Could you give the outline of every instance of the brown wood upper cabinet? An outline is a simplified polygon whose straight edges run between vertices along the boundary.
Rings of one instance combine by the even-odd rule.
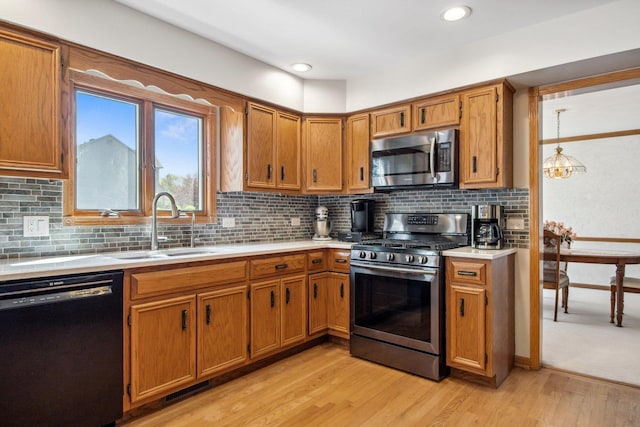
[[[369,126],[369,115],[365,113],[348,117],[347,121],[346,140],[346,154],[347,159],[346,163],[347,173],[347,189],[349,193],[370,192],[370,149]]]
[[[61,111],[61,47],[55,43],[0,29],[0,55],[2,59],[2,83],[0,87],[0,105],[2,105],[2,122],[10,125],[0,126],[0,171],[3,175],[24,176],[48,178],[67,178],[68,170],[62,156],[65,152],[60,135]]]
[[[411,104],[405,104],[371,112],[371,138],[377,138],[410,132],[412,130],[411,123]]]
[[[462,93],[462,117],[460,127],[460,188],[472,189],[481,188],[508,188],[513,186],[513,129],[512,106],[513,88],[505,82],[468,91]]]
[[[293,190],[297,191],[301,190],[300,117],[286,113],[268,107],[253,103],[247,103],[247,141],[246,164],[246,184],[247,188],[264,189]]]
[[[309,193],[341,193],[343,186],[343,149],[342,136],[343,122],[342,118],[307,117],[303,122],[305,159],[305,190]]]
[[[417,131],[442,127],[447,126],[458,126],[460,122],[461,109],[460,102],[460,96],[457,94],[435,97],[416,102],[412,104],[413,110],[413,130]]]

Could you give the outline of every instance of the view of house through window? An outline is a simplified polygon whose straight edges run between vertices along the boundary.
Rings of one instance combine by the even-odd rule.
[[[76,94],[76,196],[76,208],[80,210],[101,210],[105,209],[122,210],[138,210],[140,206],[139,184],[140,180],[138,167],[140,147],[139,134],[139,115],[140,105],[129,101],[78,90]]]
[[[147,100],[131,98],[121,98],[103,93],[77,88],[75,92],[76,110],[75,120],[76,130],[75,206],[78,211],[141,211],[144,199],[143,188],[153,189],[155,194],[163,191],[172,193],[180,210],[201,211],[205,208],[203,198],[204,154],[204,121],[203,117],[157,105]],[[143,175],[145,153],[153,153],[152,175]],[[158,209],[170,209],[168,198],[159,198]],[[145,103],[152,105],[152,117],[145,117]],[[149,129],[149,122],[153,123],[151,135],[145,137],[141,129]],[[143,186],[143,181],[152,177],[153,181]],[[154,195],[148,195],[147,201]]]

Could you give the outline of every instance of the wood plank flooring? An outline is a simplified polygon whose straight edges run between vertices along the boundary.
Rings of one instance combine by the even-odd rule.
[[[449,377],[438,383],[352,357],[344,347],[329,343],[324,343],[274,364],[122,424],[127,427],[168,426],[174,427],[225,426],[448,426],[640,426],[640,389],[546,369],[531,371],[516,368],[497,390],[484,387]]]

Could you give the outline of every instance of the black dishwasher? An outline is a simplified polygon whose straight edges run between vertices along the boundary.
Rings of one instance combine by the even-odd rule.
[[[122,417],[123,391],[123,324],[122,271],[117,271],[0,282],[0,426],[78,426],[89,427],[109,424]]]

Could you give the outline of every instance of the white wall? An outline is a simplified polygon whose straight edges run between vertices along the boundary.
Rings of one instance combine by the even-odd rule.
[[[571,15],[558,18],[499,36],[477,41],[449,54],[431,54],[427,57],[417,58],[413,62],[402,67],[386,67],[382,57],[380,70],[360,79],[347,82],[347,111],[355,110],[476,83],[586,59],[640,48],[640,35],[637,18],[640,14],[640,0],[622,0]]]
[[[74,42],[150,65],[245,95],[268,101],[297,110],[302,111],[304,106],[304,82],[293,75],[168,24],[147,16],[115,2],[106,0],[0,0],[0,19],[38,30]]]
[[[347,112],[346,107],[346,82],[343,80],[305,80],[304,85],[304,111],[310,113],[315,112],[320,113],[332,112],[337,113],[343,113]]]

